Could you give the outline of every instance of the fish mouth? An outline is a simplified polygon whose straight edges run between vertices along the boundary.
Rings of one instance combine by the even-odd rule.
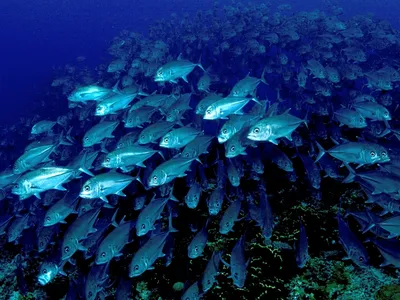
[[[49,277],[45,275],[43,276],[39,276],[38,279],[39,284],[43,286],[47,284],[49,282],[47,277]]]

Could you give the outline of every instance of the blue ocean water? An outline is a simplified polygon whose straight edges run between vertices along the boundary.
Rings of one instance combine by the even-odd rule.
[[[136,55],[144,54],[143,67],[138,76],[134,67],[130,85],[123,83],[128,68],[121,72],[104,72],[114,58],[108,50],[113,44],[122,53],[138,41],[136,36],[112,41],[124,30],[147,35],[150,27],[164,19],[183,20],[188,14],[191,22],[197,12],[219,7],[218,12],[223,15],[225,5],[237,5],[239,1],[132,1],[14,1],[0,2],[0,86],[1,98],[0,123],[4,140],[0,140],[1,177],[7,183],[0,188],[0,235],[7,228],[7,232],[0,239],[7,255],[0,255],[0,265],[13,265],[16,273],[15,291],[61,296],[70,291],[81,294],[96,289],[86,283],[92,278],[99,282],[100,289],[112,300],[117,285],[136,289],[137,299],[157,299],[156,295],[169,295],[162,299],[180,299],[181,291],[207,275],[207,260],[236,257],[248,270],[246,285],[227,273],[234,269],[225,262],[218,277],[218,287],[206,289],[207,281],[200,282],[207,300],[240,294],[243,299],[273,299],[289,295],[291,299],[313,299],[314,292],[323,299],[371,299],[367,284],[372,291],[395,282],[393,270],[379,267],[383,260],[378,252],[385,248],[389,254],[384,262],[399,267],[398,250],[399,244],[395,238],[386,244],[386,238],[400,234],[382,219],[397,222],[400,167],[398,92],[400,78],[397,59],[398,42],[389,43],[399,36],[385,22],[400,30],[399,1],[270,1],[273,12],[282,4],[289,4],[292,9],[279,8],[282,14],[272,15],[264,28],[275,28],[283,38],[274,44],[271,36],[254,26],[251,33],[237,25],[239,34],[218,43],[214,35],[209,48],[189,43],[180,48],[180,38],[170,40],[168,55],[161,54],[163,65],[175,60],[180,51],[187,51],[193,76],[159,80],[146,47],[155,47],[154,56],[162,52],[154,40],[128,59],[128,65],[136,63]],[[97,109],[111,98],[123,95],[120,90],[106,90],[104,103],[77,103],[72,98],[81,96],[71,91],[82,84],[86,70],[98,73],[99,84],[108,87],[115,83],[129,91],[171,94],[153,118],[145,119],[151,124],[169,118],[169,108],[192,95],[191,109],[186,115],[165,126],[178,127],[191,138],[213,135],[213,143],[197,162],[177,156],[180,148],[173,149],[152,143],[149,152],[158,154],[145,162],[143,170],[129,164],[109,173],[106,153],[117,148],[123,136],[143,130],[128,128],[126,107],[100,120]],[[151,236],[170,220],[180,232],[163,245],[166,258],[155,262],[155,270],[135,276],[134,257],[148,239],[136,233],[134,243],[116,239],[127,250],[111,258],[110,269],[85,257],[96,252],[100,240],[116,231],[111,222],[117,216],[132,221],[152,205],[164,213],[159,225],[152,213]],[[201,63],[216,77],[216,91],[225,96],[231,95],[237,82],[249,73],[257,84],[240,101],[252,104],[230,112],[229,120],[240,120],[245,130],[223,145],[215,136],[228,121],[222,116],[209,120],[194,113],[195,104],[210,93],[199,88],[199,80],[206,73]],[[52,166],[52,160],[58,166],[67,166],[81,175],[34,193],[20,192],[22,181],[34,168]],[[289,119],[287,132],[275,139],[256,139],[260,129],[245,117],[273,118],[279,111]],[[85,233],[75,257],[66,263],[68,233],[79,231],[72,225],[82,221],[86,229],[91,227],[84,214],[91,207],[98,232]],[[318,14],[300,15],[300,11],[328,11],[333,6],[342,7],[341,22],[360,14],[368,18],[351,19],[349,30],[319,31],[317,36],[307,36],[317,22],[321,29],[345,24]],[[46,227],[43,219],[61,196],[73,197],[64,223]],[[206,254],[194,262],[187,257],[188,243],[210,223]],[[53,254],[64,255],[59,264],[65,264],[70,284],[61,275],[43,284],[40,272],[45,269]],[[172,172],[193,162],[191,171],[185,168],[171,186],[157,183],[157,167],[176,158]],[[30,137],[31,124],[25,121],[18,123],[23,129],[12,127],[22,117],[30,119],[37,114],[35,121],[65,117],[51,129]],[[122,182],[122,187],[102,196],[84,194],[91,190],[89,180],[112,176],[111,189]],[[347,145],[348,140],[356,142],[346,149],[351,153],[359,150],[362,156],[337,155],[328,149],[339,142]],[[92,144],[85,144],[85,137],[100,123],[103,132],[119,127]],[[52,85],[53,80],[67,73],[65,69],[75,67],[78,71],[69,73],[68,93]],[[199,206],[191,207],[185,201],[193,187],[204,191]],[[217,216],[210,213],[210,203],[216,190],[217,199],[241,199],[232,203],[218,203]],[[236,229],[223,235],[224,216],[235,213]],[[158,199],[145,205],[154,193],[161,197],[168,195],[170,186],[180,205]],[[265,1],[241,1],[246,21],[252,20],[245,6],[260,8]],[[266,92],[271,102],[267,112],[257,112]],[[127,174],[139,176],[146,185],[125,183]],[[35,231],[39,236],[55,242],[42,252]],[[345,109],[346,113],[358,116],[343,125],[338,112]],[[189,22],[180,27],[182,34],[203,27]],[[301,39],[296,38],[297,31],[286,32],[285,22],[296,24]],[[226,10],[227,19],[235,20],[240,13],[231,8]],[[173,22],[160,22],[164,32],[173,32]],[[31,168],[20,162],[27,158],[26,152],[34,157]],[[370,35],[369,29],[381,28],[386,39],[376,33]],[[364,229],[374,245],[366,243],[361,233]],[[15,245],[9,242],[14,232],[18,232],[18,240]],[[235,61],[237,51],[247,51],[240,61]],[[79,202],[79,218],[75,215],[72,206]],[[85,292],[72,285],[85,282]],[[262,31],[262,47],[254,38]],[[344,210],[356,218],[339,217]],[[29,220],[19,231],[14,227],[25,220]],[[146,98],[140,92],[134,105]],[[150,76],[142,75],[147,68],[155,72]],[[94,158],[87,170],[85,165],[93,153]],[[361,37],[351,37],[359,34],[357,20],[361,23]],[[365,196],[377,205],[364,204]],[[352,260],[344,263],[341,259],[347,254]],[[221,23],[213,27],[218,37]],[[114,281],[109,285],[104,279],[109,275]],[[5,280],[0,280],[0,290],[6,288]],[[236,147],[243,151],[229,157]],[[258,99],[248,98],[257,90]],[[63,183],[71,194],[61,191]],[[233,51],[218,52],[225,46]],[[388,164],[388,148],[393,162]],[[251,261],[249,267],[241,252]],[[241,40],[247,43],[234,48]],[[378,169],[377,162],[387,167]],[[347,168],[338,168],[342,161]],[[273,23],[283,20],[280,27]],[[379,181],[383,176],[389,183]],[[301,84],[301,75],[307,77]],[[265,53],[259,50],[266,45]],[[169,36],[156,37],[167,40]]]
[[[147,33],[148,26],[161,19],[170,17],[171,13],[176,13],[181,16],[186,12],[193,14],[198,10],[212,9],[214,2],[222,6],[233,2],[225,1],[200,0],[196,1],[174,0],[170,1],[160,0],[120,0],[116,1],[108,0],[85,0],[81,1],[73,0],[40,1],[24,0],[7,0],[0,2],[0,55],[1,59],[0,78],[1,101],[3,108],[0,112],[0,119],[2,123],[12,122],[17,117],[30,114],[29,106],[32,101],[39,101],[47,91],[53,78],[53,69],[62,67],[68,64],[74,64],[78,56],[85,56],[88,67],[93,67],[103,62],[107,62],[109,56],[106,51],[113,37],[117,35],[121,30],[128,29],[136,32]],[[400,2],[395,0],[378,1],[370,0],[331,1],[313,0],[304,1],[303,0],[283,2],[291,5],[294,11],[309,11],[317,9],[323,10],[327,3],[333,3],[343,7],[345,17],[361,14],[372,13],[378,17],[389,21],[395,28],[399,28],[399,20]],[[262,3],[266,1],[241,1],[245,3]],[[273,5],[280,5],[282,1],[268,1]]]

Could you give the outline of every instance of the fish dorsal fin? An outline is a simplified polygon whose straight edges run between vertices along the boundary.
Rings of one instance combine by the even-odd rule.
[[[182,60],[182,54],[181,52],[177,58],[177,60]]]

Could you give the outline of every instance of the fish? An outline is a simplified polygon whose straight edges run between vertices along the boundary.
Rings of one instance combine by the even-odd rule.
[[[153,264],[159,257],[163,257],[165,255],[162,251],[165,245],[167,238],[170,233],[176,232],[172,225],[172,218],[170,214],[169,220],[169,224],[168,231],[163,233],[153,234],[146,243],[142,245],[139,249],[134,255],[129,265],[129,278],[138,277],[146,271],[152,268]]]
[[[101,209],[93,209],[88,211],[76,219],[68,228],[64,235],[63,240],[61,246],[61,259],[66,260],[70,258],[74,255],[76,251],[80,250],[85,251],[81,243],[90,233],[94,233],[96,230],[93,226],[96,221]]]
[[[339,230],[339,236],[340,242],[349,258],[358,266],[363,268],[369,266],[369,258],[366,249],[351,230],[346,222],[342,218],[339,214],[337,215]]]
[[[73,175],[73,170],[69,168],[61,167],[44,167],[27,173],[20,177],[12,189],[12,193],[19,196],[22,201],[34,195],[40,199],[40,193],[53,189],[63,191],[67,190],[63,186],[63,184],[70,180]]]
[[[184,147],[191,142],[198,136],[203,133],[195,128],[189,127],[182,127],[180,128],[174,129],[164,135],[161,139],[159,146],[163,148],[176,149],[182,148]]]
[[[230,96],[225,97],[225,98],[218,100],[206,108],[206,109],[202,119],[207,120],[228,119],[227,117],[234,114],[238,115],[242,115],[243,113],[242,109],[251,101],[255,102],[260,105],[262,104],[255,98],[238,97]]]
[[[126,172],[129,167],[137,166],[145,168],[144,161],[148,159],[157,153],[164,159],[165,159],[161,151],[155,150],[151,148],[143,146],[137,145],[132,145],[123,148],[117,149],[107,154],[103,162],[102,161],[102,166],[106,168],[116,169],[118,168]]]
[[[208,219],[205,225],[193,238],[188,246],[188,257],[192,259],[195,259],[202,256],[205,248],[207,246],[208,232],[207,228],[209,221]]]
[[[215,251],[208,262],[203,274],[201,281],[202,290],[204,293],[210,290],[215,283],[217,282],[216,277],[218,275],[221,258],[222,253],[219,251]]]
[[[250,128],[248,132],[247,138],[254,141],[267,141],[277,145],[278,143],[277,139],[284,137],[291,141],[293,140],[291,136],[294,130],[296,130],[303,122],[307,127],[307,120],[303,120],[291,115],[287,112],[279,115],[267,117],[258,121],[252,126]]]
[[[308,240],[305,227],[304,226],[300,220],[300,228],[299,237],[295,244],[296,258],[296,263],[299,268],[303,268],[307,263],[309,259],[308,248]]]
[[[161,186],[170,182],[177,178],[186,176],[186,173],[189,169],[192,163],[197,158],[185,158],[177,157],[166,161],[161,164],[154,169],[151,174],[147,182],[148,186],[153,187]]]
[[[241,219],[238,218],[240,213],[241,207],[241,201],[239,200],[234,200],[226,210],[224,214],[221,219],[219,226],[219,232],[222,234],[227,234],[232,231],[235,223]]]
[[[231,255],[230,264],[226,263],[222,260],[231,270],[231,275],[227,277],[232,279],[235,286],[239,288],[243,288],[244,287],[247,275],[247,268],[250,262],[249,258],[246,262],[245,255],[245,235],[242,235],[236,243],[232,250]]]
[[[95,263],[98,265],[109,263],[114,257],[118,257],[122,255],[122,251],[125,245],[132,241],[132,238],[130,234],[131,230],[135,227],[136,222],[130,221],[121,221],[118,225],[114,220],[113,224],[115,228],[102,240],[98,247],[96,252]]]
[[[82,141],[83,147],[90,147],[97,144],[100,144],[104,139],[109,138],[114,138],[113,132],[118,126],[120,122],[118,121],[112,122],[104,121],[95,125],[86,132],[84,136]]]
[[[183,80],[188,83],[187,76],[192,72],[195,67],[199,67],[205,72],[206,72],[200,63],[193,63],[187,60],[181,59],[180,55],[177,60],[168,62],[162,66],[156,71],[156,75],[154,77],[154,82],[164,82],[177,83],[177,80],[181,78]]]
[[[122,192],[132,181],[136,180],[140,181],[140,177],[134,177],[112,171],[108,173],[99,174],[93,177],[86,181],[83,185],[79,197],[86,199],[92,199],[99,198],[105,202],[108,202],[107,196],[115,194],[114,195],[125,197],[127,196]]]

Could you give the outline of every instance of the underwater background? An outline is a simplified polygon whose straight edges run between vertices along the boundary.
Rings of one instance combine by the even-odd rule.
[[[400,67],[399,1],[208,1],[158,0],[86,1],[30,1],[15,0],[0,2],[0,89],[1,93],[0,132],[0,299],[400,299],[399,273],[400,261],[400,133],[399,115]]]

